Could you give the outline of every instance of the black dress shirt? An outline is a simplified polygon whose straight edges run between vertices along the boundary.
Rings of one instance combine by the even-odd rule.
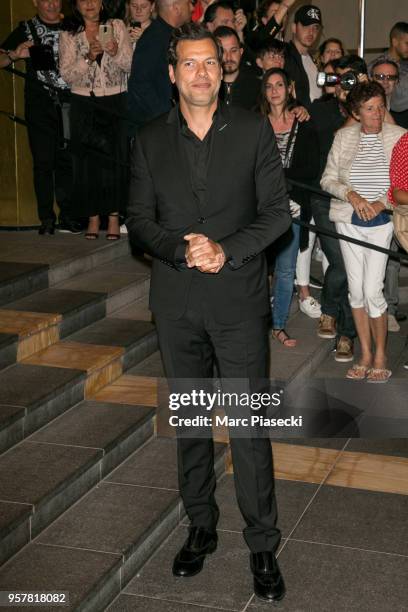
[[[211,153],[212,143],[217,113],[214,114],[213,123],[202,141],[195,133],[190,130],[185,119],[179,109],[180,130],[183,137],[182,140],[188,163],[190,174],[190,178],[193,192],[196,198],[200,211],[204,212],[207,201],[207,182],[208,170]],[[205,221],[205,217],[199,217],[202,223]]]

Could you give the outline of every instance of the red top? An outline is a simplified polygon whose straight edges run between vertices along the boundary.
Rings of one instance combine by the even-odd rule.
[[[198,0],[194,7],[194,9],[192,13],[192,21],[195,22],[199,21],[201,18],[204,12],[203,8],[201,4],[200,0]]]
[[[392,193],[394,189],[400,189],[408,192],[408,133],[407,133],[401,137],[393,149],[390,166],[390,188],[388,194],[388,200],[396,207],[396,203],[393,197]]]

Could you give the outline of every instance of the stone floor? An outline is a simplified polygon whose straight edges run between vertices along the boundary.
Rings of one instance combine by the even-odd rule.
[[[17,537],[27,544],[0,568],[0,590],[70,590],[70,610],[172,612],[227,610],[243,612],[267,608],[253,596],[247,549],[242,536],[243,521],[235,501],[232,461],[224,459],[225,444],[216,445],[220,478],[216,494],[220,510],[218,550],[206,560],[203,573],[187,581],[175,579],[171,573],[172,558],[185,539],[187,528],[178,492],[175,440],[160,428],[160,410],[164,379],[159,352],[137,349],[141,341],[152,333],[146,295],[148,278],[145,265],[130,258],[126,239],[115,245],[116,257],[110,256],[112,246],[104,241],[88,242],[80,236],[58,235],[41,239],[34,232],[0,234],[0,355],[12,365],[0,371],[0,415],[5,425],[22,422],[24,413],[32,432],[8,429],[15,437],[12,447],[0,456],[0,535],[5,543],[12,528],[21,525]],[[295,349],[287,349],[271,338],[271,379],[282,385],[293,406],[303,410],[309,419],[304,437],[288,429],[271,435],[282,540],[278,556],[287,586],[287,596],[276,608],[290,612],[401,612],[408,607],[408,451],[407,372],[401,366],[408,357],[406,344],[407,322],[399,334],[389,335],[389,353],[394,376],[386,386],[344,381],[346,366],[334,362],[333,343],[316,338],[316,322],[299,312],[295,299],[287,331],[299,341]],[[124,374],[109,367],[110,377],[87,389],[85,378],[120,359]],[[58,335],[40,338],[44,345],[38,348],[31,342],[34,331],[40,337],[43,326],[58,327]],[[42,410],[44,419],[61,398],[67,403],[39,428],[34,416]],[[63,483],[71,502],[63,504],[58,495]],[[408,301],[403,283],[401,309],[408,313]],[[30,357],[19,355],[23,339]],[[227,442],[226,431],[220,431],[217,440]],[[319,265],[313,264],[313,275],[319,275]],[[18,349],[12,342],[19,337]]]

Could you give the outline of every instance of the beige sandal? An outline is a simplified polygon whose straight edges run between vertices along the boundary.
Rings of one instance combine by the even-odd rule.
[[[347,379],[356,380],[364,380],[367,376],[370,370],[369,366],[354,364],[347,372],[346,377]]]
[[[387,383],[392,374],[392,371],[385,368],[370,368],[370,369],[367,375],[367,382],[372,383]]]

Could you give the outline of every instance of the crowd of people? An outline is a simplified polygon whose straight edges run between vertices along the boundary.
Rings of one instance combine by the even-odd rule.
[[[227,0],[217,2],[181,0],[71,0],[71,14],[63,17],[61,0],[33,0],[38,14],[21,23],[0,46],[0,68],[6,68],[23,59],[26,63],[25,108],[41,234],[53,235],[57,221],[54,211],[54,200],[59,208],[58,229],[79,234],[86,218],[85,239],[98,240],[102,223],[106,223],[106,240],[118,240],[121,236],[121,219],[125,218],[129,173],[129,160],[139,127],[173,108],[176,93],[169,75],[168,47],[174,30],[193,20],[214,34],[222,53],[222,81],[219,96],[226,106],[238,106],[269,118],[288,183],[292,227],[272,246],[274,267],[271,306],[273,338],[289,349],[297,345],[285,330],[295,285],[301,312],[318,320],[317,332],[320,338],[336,339],[336,361],[353,362],[355,336],[359,338],[362,354],[346,374],[348,378],[380,383],[390,378],[386,355],[386,333],[399,331],[404,315],[398,311],[399,260],[354,243],[310,231],[296,220],[398,252],[400,247],[393,233],[392,218],[387,209],[408,204],[408,91],[408,22],[398,22],[391,28],[389,49],[367,66],[363,58],[347,52],[341,40],[332,37],[321,42],[323,25],[322,11],[315,5],[303,5],[294,12],[289,42],[284,41],[288,17],[296,0],[263,0],[254,17]],[[314,283],[310,271],[313,251],[320,251],[324,275],[319,302],[310,291]]]

